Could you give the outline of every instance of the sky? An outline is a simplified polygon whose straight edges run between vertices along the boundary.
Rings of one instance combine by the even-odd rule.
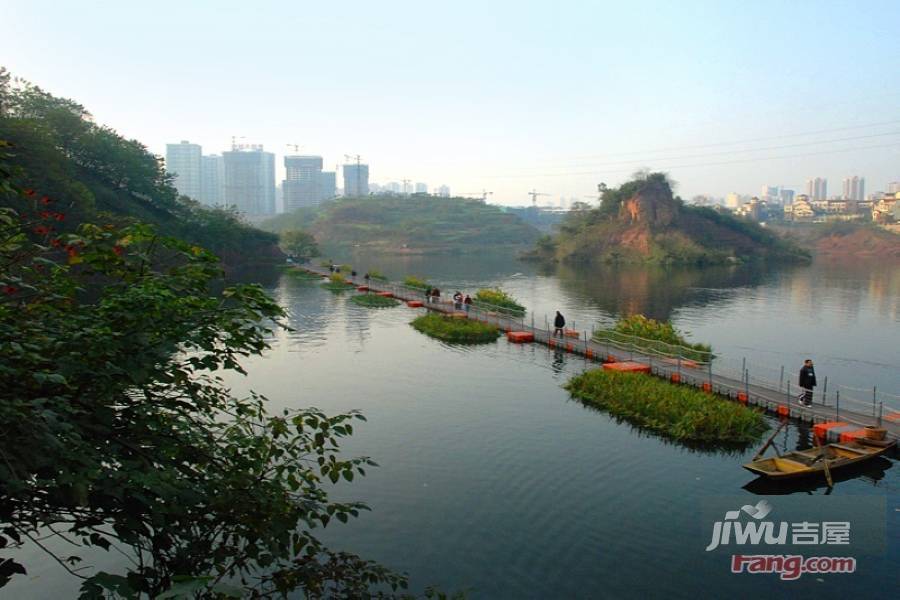
[[[827,177],[830,194],[839,193],[843,177],[865,176],[867,193],[885,189],[888,182],[900,180],[900,1],[859,2],[738,0],[658,2],[489,1],[455,2],[255,0],[120,2],[88,0],[0,0],[0,65],[55,94],[78,100],[102,123],[164,155],[166,144],[186,140],[201,144],[206,155],[228,150],[232,141],[262,144],[280,158],[298,144],[300,153],[323,155],[327,169],[358,153],[369,166],[373,183],[408,180],[449,185],[454,194],[490,193],[490,202],[513,205],[530,204],[529,190],[546,194],[539,202],[596,197],[597,184],[619,185],[640,168],[668,171],[680,195],[758,194],[765,183],[803,191],[808,177]]]

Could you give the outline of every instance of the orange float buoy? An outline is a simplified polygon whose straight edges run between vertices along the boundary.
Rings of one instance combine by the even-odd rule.
[[[516,343],[529,343],[534,341],[534,334],[530,332],[512,331],[507,332],[507,338],[509,342]]]
[[[649,365],[631,361],[625,361],[621,362],[605,363],[602,368],[609,370],[623,372],[631,372],[650,373],[651,371]]]
[[[702,391],[710,393],[712,393],[712,386],[710,382],[702,382],[701,387]]]
[[[737,397],[737,401],[741,403],[742,404],[747,404],[748,402],[748,397],[746,393],[742,392],[738,392]]]
[[[357,291],[361,292],[365,292],[369,291],[369,287],[365,285],[361,285],[357,287]]]
[[[551,348],[553,348],[557,346],[557,343],[555,339],[551,338],[548,341],[548,346]]]
[[[589,359],[593,359],[594,357],[593,349],[587,348],[584,354],[585,358]]]
[[[674,383],[680,383],[681,379],[681,377],[679,373],[671,373],[670,378],[671,382]]]
[[[424,305],[422,301],[414,300],[412,300],[407,302],[407,306],[412,308],[416,308],[423,307]]]
[[[783,404],[779,405],[778,404],[777,413],[778,415],[782,417],[789,417],[790,415],[790,409],[787,405]]]

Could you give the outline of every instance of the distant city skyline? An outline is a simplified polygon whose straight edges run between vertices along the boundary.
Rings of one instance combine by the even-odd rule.
[[[47,90],[83,103],[99,122],[165,156],[167,143],[187,138],[214,155],[230,149],[232,136],[276,153],[275,180],[284,180],[283,155],[297,153],[320,154],[328,172],[358,153],[376,181],[440,182],[458,190],[492,190],[491,203],[529,205],[528,190],[577,199],[594,193],[599,182],[617,186],[640,168],[668,171],[682,197],[754,192],[767,182],[803,193],[806,179],[822,177],[837,191],[845,177],[864,176],[866,189],[875,193],[900,179],[900,93],[892,83],[900,50],[898,2],[872,0],[863,9],[848,3],[816,2],[816,36],[802,36],[812,8],[807,3],[761,2],[561,2],[550,12],[544,3],[517,2],[429,4],[410,2],[328,4],[264,2],[254,5],[239,2],[75,3],[0,0],[7,28],[0,42],[3,67]],[[741,33],[766,30],[765,39]],[[302,70],[296,70],[297,56],[305,57]]]

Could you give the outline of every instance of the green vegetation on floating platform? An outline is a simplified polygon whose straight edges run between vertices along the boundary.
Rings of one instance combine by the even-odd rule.
[[[410,275],[404,278],[403,284],[408,287],[413,289],[426,290],[432,286],[425,280],[419,277]]]
[[[371,308],[386,308],[398,306],[400,302],[393,298],[382,296],[375,294],[360,294],[352,297],[351,301],[358,305]]]
[[[673,384],[659,378],[638,373],[623,373],[601,369],[586,372],[571,379],[565,387],[573,396],[586,404],[600,408],[637,426],[682,442],[730,445],[746,445],[757,440],[768,427],[761,413],[742,405],[688,386]]]
[[[633,315],[619,320],[613,328],[595,331],[593,338],[596,342],[616,344],[622,346],[632,346],[637,350],[644,350],[659,355],[675,358],[679,356],[684,359],[705,363],[713,358],[712,349],[710,345],[699,343],[692,343],[686,340],[683,334],[668,321],[658,321],[642,315]]]
[[[322,287],[333,292],[341,292],[350,290],[352,287],[345,277],[339,273],[334,273],[329,277],[329,281],[322,284]]]
[[[286,274],[290,276],[291,278],[303,281],[322,281],[322,276],[305,270],[296,266],[286,265],[288,266],[282,267]]]
[[[517,300],[508,293],[499,288],[483,288],[478,291],[473,300],[475,305],[488,310],[494,308],[498,308],[517,314],[524,314],[526,308],[517,302]]]
[[[496,326],[468,319],[447,317],[436,313],[429,313],[413,320],[411,324],[415,329],[427,335],[446,342],[472,344],[493,342],[502,334]]]
[[[312,233],[320,244],[328,248],[358,247],[373,251],[406,254],[457,253],[481,252],[486,247],[496,248],[500,247],[519,248],[533,244],[541,234],[536,228],[525,223],[517,216],[480,200],[426,196],[378,196],[359,198],[341,198],[324,203],[316,208],[299,209],[264,221],[260,226],[266,231],[303,230]]]

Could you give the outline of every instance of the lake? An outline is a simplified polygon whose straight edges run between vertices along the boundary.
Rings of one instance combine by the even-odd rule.
[[[763,493],[786,491],[747,486],[754,478],[740,467],[757,449],[729,453],[694,450],[662,440],[570,399],[561,386],[572,376],[597,365],[541,346],[498,343],[471,347],[445,345],[416,332],[407,324],[422,308],[365,309],[317,286],[281,275],[265,284],[288,312],[291,330],[277,333],[270,352],[246,362],[248,376],[226,378],[237,394],[253,389],[269,397],[272,410],[316,406],[328,412],[362,409],[367,418],[343,447],[348,454],[369,455],[381,465],[363,478],[334,487],[335,499],[366,501],[373,510],[348,524],[332,524],[320,534],[328,543],[409,573],[413,590],[433,583],[447,591],[469,589],[471,598],[742,597],[789,593],[796,597],[841,597],[878,594],[897,587],[900,550],[900,468],[884,459],[826,493],[824,481],[789,491],[792,499],[817,504],[872,495],[885,501],[886,549],[861,557],[857,574],[808,576],[783,583],[774,575],[732,575],[726,558],[705,553],[711,526],[700,505],[723,496],[754,505]],[[636,312],[673,321],[695,341],[709,342],[725,363],[747,365],[753,375],[778,380],[782,364],[793,382],[804,357],[814,358],[819,377],[865,393],[900,393],[900,265],[815,263],[811,266],[773,270],[750,267],[695,270],[543,268],[506,257],[362,257],[352,260],[359,273],[376,268],[395,279],[410,274],[426,277],[446,294],[489,286],[503,286],[531,310],[537,324],[558,309],[579,330],[612,323],[618,314]],[[42,597],[62,589],[57,569],[48,564],[31,586],[10,588],[19,597]],[[780,450],[810,445],[809,428],[792,426],[776,438]]]

